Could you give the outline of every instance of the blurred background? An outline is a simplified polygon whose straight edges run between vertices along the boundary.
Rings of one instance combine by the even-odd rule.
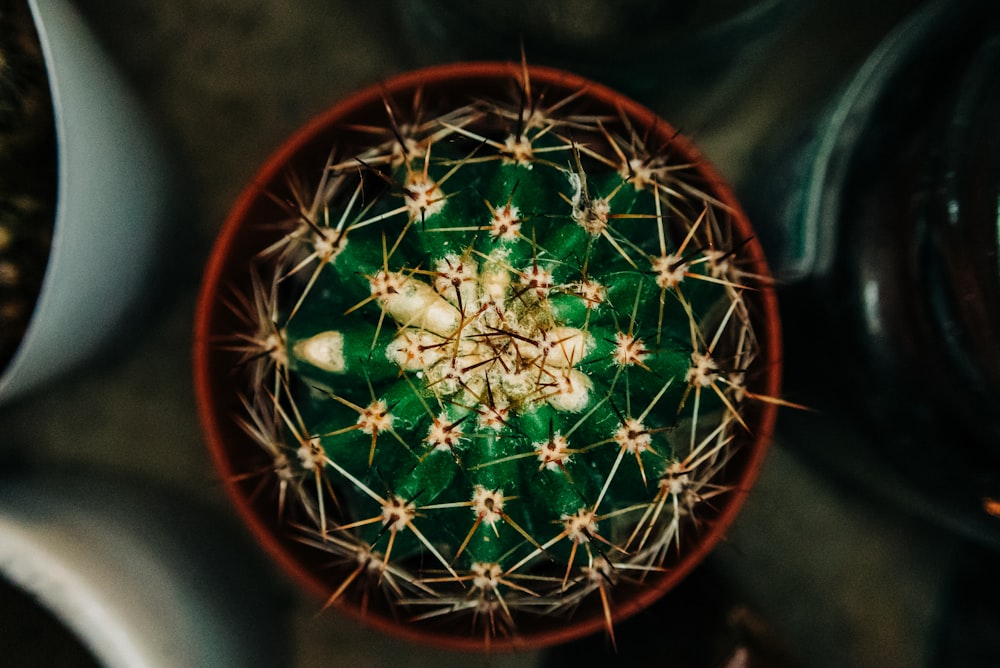
[[[938,376],[918,340],[897,360],[895,344],[868,345],[888,332],[868,269],[891,266],[886,257],[927,258],[924,227],[885,238],[854,221],[882,220],[895,209],[867,204],[892,198],[877,185],[923,155],[958,154],[944,169],[946,182],[955,173],[982,174],[992,211],[993,246],[977,247],[996,267],[997,157],[965,158],[970,146],[982,146],[978,124],[997,127],[968,110],[995,106],[996,6],[964,13],[966,4],[894,0],[506,1],[497,6],[447,0],[405,0],[361,3],[342,0],[91,0],[73,3],[162,136],[178,181],[152,287],[110,349],[77,373],[0,408],[0,456],[8,470],[68,472],[70,476],[105,476],[162,489],[208,509],[251,561],[259,559],[229,506],[204,448],[193,398],[190,357],[195,300],[204,261],[230,206],[263,161],[296,128],[350,92],[417,66],[457,59],[519,59],[522,40],[529,61],[565,67],[631,94],[691,137],[745,201],[776,270],[786,332],[787,398],[817,410],[781,412],[776,440],[759,481],[726,541],[684,586],[660,605],[619,628],[617,657],[602,637],[540,653],[484,658],[451,655],[372,634],[298,591],[268,561],[260,560],[267,584],[241,595],[271,605],[282,620],[270,628],[288,666],[564,666],[588,655],[610,665],[725,665],[726,656],[755,657],[748,665],[837,667],[998,666],[1000,516],[991,501],[1000,498],[992,376],[975,380],[971,398]],[[13,589],[0,588],[0,665],[30,665],[17,657],[27,644],[62,645],[28,618],[31,602]],[[936,190],[932,167],[926,174],[888,179],[903,202]],[[956,337],[977,323],[954,316],[945,329]],[[943,365],[977,372],[977,347],[967,345],[965,364]],[[960,101],[925,115],[926,101]],[[861,263],[870,242],[886,252]],[[84,665],[62,655],[53,665]]]

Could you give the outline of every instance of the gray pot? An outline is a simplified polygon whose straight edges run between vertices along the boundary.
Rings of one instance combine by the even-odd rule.
[[[117,328],[142,291],[150,267],[156,266],[156,253],[168,204],[169,176],[163,152],[137,104],[71,5],[57,0],[29,0],[44,56],[53,101],[58,157],[58,186],[52,247],[39,297],[25,336],[6,370],[0,368],[0,405],[37,388],[94,355]]]
[[[253,545],[203,505],[154,488],[145,483],[74,471],[73,475],[21,475],[0,477],[0,577],[27,593],[67,627],[102,666],[129,668],[239,667],[257,665],[284,665],[288,632],[277,591]],[[23,665],[24,659],[5,637],[10,665]],[[37,647],[23,649],[37,656]]]

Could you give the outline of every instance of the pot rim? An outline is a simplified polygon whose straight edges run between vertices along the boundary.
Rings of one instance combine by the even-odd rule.
[[[343,119],[382,102],[385,97],[429,85],[508,82],[523,72],[521,63],[484,61],[438,65],[404,73],[357,91],[308,121],[271,154],[236,201],[222,227],[209,256],[197,304],[194,337],[194,378],[198,413],[215,468],[222,477],[228,497],[256,539],[285,571],[324,601],[332,590],[288,551],[269,523],[261,517],[235,479],[238,475],[225,451],[223,420],[231,419],[218,405],[213,391],[214,380],[210,371],[215,341],[212,328],[214,314],[220,307],[217,297],[224,284],[227,255],[237,241],[248,216],[268,185],[283,174],[292,159],[320,135]],[[748,241],[743,247],[750,272],[768,278],[771,273],[744,211],[725,182],[690,141],[646,107],[605,86],[558,69],[528,65],[527,70],[533,85],[547,85],[563,90],[586,89],[586,98],[601,106],[622,111],[636,126],[665,141],[687,157],[705,182],[707,189],[730,209],[734,232]],[[630,590],[628,599],[615,601],[614,618],[617,623],[647,607],[685,577],[715,547],[735,519],[762,466],[774,428],[778,405],[763,401],[755,413],[756,431],[740,451],[749,454],[721,508],[682,559],[664,575],[648,581],[642,589]],[[781,342],[777,301],[773,288],[766,284],[754,291],[760,306],[761,372],[760,393],[768,397],[780,396]],[[350,604],[338,603],[337,609],[391,635],[452,650],[481,651],[488,647],[481,636],[457,636],[366,613]],[[520,651],[556,645],[604,630],[605,622],[602,615],[578,616],[564,625],[512,637],[494,637],[489,644],[490,651]]]

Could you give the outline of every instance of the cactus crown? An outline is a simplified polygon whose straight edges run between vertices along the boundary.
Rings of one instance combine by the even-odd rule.
[[[744,375],[760,351],[744,295],[757,278],[741,270],[744,239],[733,238],[727,207],[714,198],[691,165],[672,159],[671,146],[651,146],[625,115],[576,112],[577,94],[551,99],[532,89],[526,71],[511,81],[514,92],[506,101],[481,99],[448,111],[431,109],[417,92],[408,114],[386,99],[387,126],[351,128],[372,135],[368,148],[332,155],[310,186],[292,176],[287,196],[274,196],[284,212],[275,242],[260,250],[251,272],[253,289],[236,302],[246,327],[232,338],[248,381],[241,424],[270,459],[282,514],[301,540],[347,563],[330,601],[378,589],[416,621],[467,613],[483,634],[513,634],[521,616],[572,610],[586,599],[599,598],[610,626],[609,589],[618,582],[634,583],[667,567],[709,499],[728,491],[718,475],[732,456],[748,398]]]

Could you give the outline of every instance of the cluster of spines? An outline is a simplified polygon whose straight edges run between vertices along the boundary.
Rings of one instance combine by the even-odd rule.
[[[300,539],[351,565],[329,599],[379,589],[398,604],[427,609],[420,620],[469,611],[487,635],[513,633],[520,612],[555,614],[597,594],[611,630],[610,586],[621,580],[639,581],[669,564],[671,549],[682,550],[681,527],[695,525],[701,503],[728,490],[719,480],[743,423],[744,376],[758,352],[743,292],[758,278],[740,271],[740,239],[731,238],[725,207],[684,177],[691,166],[671,163],[635,133],[626,117],[567,115],[575,94],[545,108],[538,104],[524,73],[513,104],[475,103],[423,121],[418,94],[409,125],[387,101],[388,129],[354,127],[354,132],[375,133],[373,147],[343,160],[332,156],[314,188],[293,181],[289,198],[276,198],[287,213],[286,234],[260,254],[265,280],[254,270],[251,293],[233,304],[250,325],[235,341],[253,386],[244,401],[243,427],[271,458],[267,476],[277,479],[279,516],[293,503]],[[440,227],[436,219],[464,189],[463,174],[488,164],[520,167],[520,179],[551,177],[568,187],[550,189],[568,210],[569,225],[538,240],[540,211],[526,212],[514,204],[514,192],[528,189],[521,179],[506,184],[503,197],[481,197],[484,216]],[[332,292],[324,277],[347,258],[335,287],[367,296],[330,314],[330,330],[290,335],[318,292]],[[577,495],[543,534],[510,509],[531,494]],[[505,488],[503,477],[479,472],[523,461],[554,482],[533,491]],[[434,457],[451,459],[467,478],[468,498],[439,500],[452,481],[428,463]],[[597,484],[583,494],[573,459],[611,450]],[[376,452],[387,438],[416,477],[404,482],[376,466]],[[469,558],[473,536],[500,539],[500,526],[514,546],[486,560]],[[437,543],[434,514],[466,512],[468,527]],[[345,434],[370,444],[350,463],[330,454],[330,441]],[[470,440],[493,443],[505,439],[531,445],[514,455],[471,454]],[[396,260],[431,240],[441,246],[449,234],[456,240],[449,251],[435,251],[421,264]],[[632,458],[641,498],[614,488]],[[619,267],[625,289],[593,280],[607,263]],[[315,401],[352,418],[332,426],[316,415]],[[575,446],[572,437],[600,419],[607,433]],[[649,193],[649,206],[621,212],[618,202]],[[398,424],[407,410],[418,414],[422,432]],[[587,365],[606,374],[596,394]],[[335,379],[367,386],[367,392],[346,392]],[[712,308],[702,308],[688,293],[708,293]],[[672,364],[650,367],[670,347]],[[391,376],[392,397],[375,391]],[[684,337],[676,337],[676,314],[683,314]],[[620,232],[628,224],[643,226],[638,236]],[[607,500],[619,495],[625,500],[606,510]],[[350,317],[369,315],[352,329]],[[374,511],[350,515],[365,504]]]

